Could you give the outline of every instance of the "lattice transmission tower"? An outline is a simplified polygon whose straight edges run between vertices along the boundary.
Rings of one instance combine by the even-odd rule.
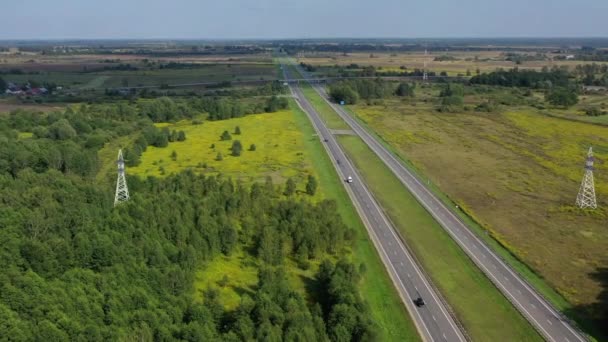
[[[425,82],[428,81],[427,66],[427,50],[425,47],[424,56],[424,63],[423,72],[423,76],[422,80]]]
[[[576,201],[576,205],[580,208],[587,209],[585,208],[595,209],[597,208],[596,195],[595,196],[594,182],[593,171],[594,159],[592,149],[590,146],[587,156],[585,166],[585,172],[578,195]]]
[[[124,159],[122,154],[122,150],[119,150],[118,155],[117,161],[118,171],[118,175],[116,187],[116,192],[115,197],[114,206],[129,199],[129,194],[127,185],[125,177],[125,166]]]

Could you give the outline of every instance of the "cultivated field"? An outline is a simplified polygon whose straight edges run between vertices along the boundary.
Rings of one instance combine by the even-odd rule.
[[[419,101],[386,100],[383,105],[370,106],[360,105],[350,107],[354,112],[402,155],[413,163],[418,169],[487,229],[504,245],[545,279],[574,305],[573,314],[588,316],[590,307],[601,300],[605,285],[598,275],[608,264],[608,234],[607,228],[608,215],[608,127],[570,121],[547,116],[529,108],[513,108],[500,113],[480,113],[466,112],[449,114],[434,112],[432,104]],[[596,156],[596,189],[600,208],[595,211],[582,211],[575,208],[574,203],[583,173],[584,160],[588,147],[593,145]]]
[[[341,53],[322,52],[315,54],[310,53],[298,58],[298,62],[321,66],[327,66],[357,64],[362,67],[371,65],[380,68],[379,72],[386,71],[403,71],[400,67],[405,66],[407,72],[416,69],[423,69],[425,57],[427,62],[427,68],[438,73],[445,70],[449,76],[466,75],[468,69],[473,76],[478,68],[482,72],[489,72],[499,68],[509,69],[516,67],[523,69],[540,69],[544,66],[568,66],[573,67],[580,64],[591,63],[585,62],[568,60],[558,61],[543,60],[533,61],[525,61],[518,65],[514,62],[505,60],[504,53],[499,51],[448,51],[442,52],[433,51],[426,58],[423,52],[399,53],[377,52],[362,53],[364,52],[349,53],[345,56]],[[455,60],[435,61],[434,59],[441,56],[450,56]],[[547,54],[548,58],[554,55]]]

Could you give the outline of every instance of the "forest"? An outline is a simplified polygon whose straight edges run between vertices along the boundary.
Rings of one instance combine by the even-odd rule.
[[[221,176],[209,177],[188,170],[162,178],[128,176],[131,200],[113,207],[113,183],[95,179],[101,163],[97,153],[111,139],[140,136],[152,145],[153,136],[164,136],[163,131],[154,127],[153,121],[193,118],[199,107],[208,106],[201,100],[180,103],[164,98],[147,103],[84,105],[46,114],[20,110],[0,118],[0,330],[0,338],[18,341],[100,341],[104,340],[267,341],[295,340],[304,341],[369,341],[376,337],[376,328],[358,291],[358,282],[366,267],[348,262],[345,254],[354,239],[354,232],[343,223],[332,201],[310,202],[282,191],[283,186],[269,180],[247,186]],[[220,255],[230,255],[238,250],[251,255],[259,266],[258,283],[253,293],[244,293],[236,310],[226,310],[218,299],[217,288],[205,289],[202,301],[195,301],[193,282],[195,272]],[[309,267],[312,262],[320,265],[306,293],[293,288],[287,280],[288,267]],[[174,139],[188,139],[176,131]],[[268,103],[282,101],[271,97]]]

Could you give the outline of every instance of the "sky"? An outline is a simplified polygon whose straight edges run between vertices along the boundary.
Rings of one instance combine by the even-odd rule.
[[[140,39],[144,38],[163,39],[259,39],[288,38],[384,38],[517,37],[608,37],[608,0],[370,0],[112,0],[0,0],[0,39]]]

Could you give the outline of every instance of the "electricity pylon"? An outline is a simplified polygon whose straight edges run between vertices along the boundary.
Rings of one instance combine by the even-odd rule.
[[[115,206],[121,202],[126,202],[129,198],[129,194],[125,177],[125,166],[124,159],[122,154],[122,150],[119,150],[118,155],[117,163],[118,169],[118,177],[117,181],[115,198],[114,205]]]
[[[423,76],[422,78],[423,82],[424,82],[428,81],[427,66],[427,50],[425,47],[424,58]]]
[[[590,146],[586,160],[585,167],[585,172],[578,195],[577,194],[576,205],[580,208],[585,209],[587,208],[596,209],[597,205],[594,186],[593,167],[594,163],[594,159],[592,149]]]

